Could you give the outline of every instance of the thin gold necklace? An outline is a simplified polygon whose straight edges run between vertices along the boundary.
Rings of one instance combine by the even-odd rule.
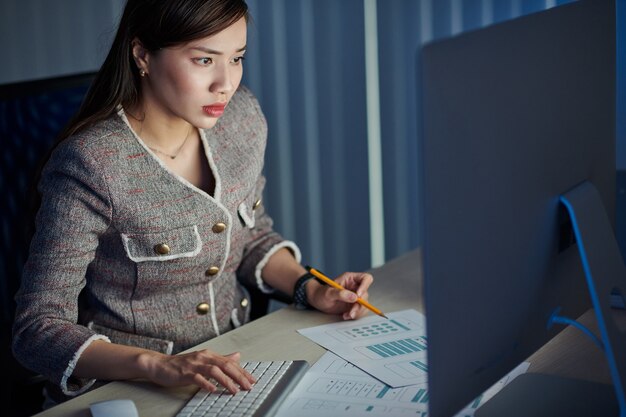
[[[186,136],[182,143],[178,148],[174,154],[170,154],[162,151],[157,148],[150,146],[146,144],[148,147],[150,149],[157,153],[161,154],[168,157],[173,160],[179,155],[181,151],[189,137],[192,130],[192,126],[190,123],[190,127]],[[143,129],[143,124],[142,122],[140,129],[139,135],[141,138],[142,127]]]

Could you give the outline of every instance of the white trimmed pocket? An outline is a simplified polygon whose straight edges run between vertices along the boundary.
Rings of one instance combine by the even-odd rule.
[[[130,260],[135,262],[158,261],[166,261],[180,258],[193,257],[199,254],[202,248],[202,241],[196,225],[156,233],[134,234],[121,234],[125,251]],[[167,245],[167,253],[158,252],[157,247],[161,245]]]
[[[96,332],[97,334],[106,336],[108,340],[114,343],[138,347],[155,351],[170,355],[173,351],[174,344],[173,341],[125,332],[97,324],[92,321],[90,321],[87,326],[90,329]]]
[[[254,210],[245,203],[247,202],[242,202],[238,207],[238,211],[239,215],[245,224],[249,228],[254,228],[255,224],[255,219]]]

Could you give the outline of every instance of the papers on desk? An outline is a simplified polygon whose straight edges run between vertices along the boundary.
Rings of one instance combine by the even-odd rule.
[[[296,388],[289,395],[277,413],[276,417],[319,417],[324,415],[333,417],[346,415],[351,417],[366,416],[383,416],[387,417],[404,416],[412,416],[427,417],[429,392],[426,382],[399,388],[391,388],[331,352],[327,352],[307,372]],[[457,417],[472,417],[477,408],[492,397],[514,378],[528,369],[529,363],[523,363],[457,414]]]
[[[370,316],[354,321],[347,321],[298,330],[298,332],[351,363],[393,388],[427,382],[426,348],[427,344],[424,315],[415,310],[410,309],[386,314],[389,320],[378,316]]]
[[[413,309],[388,313],[389,320],[374,315],[355,321],[346,321],[299,330],[298,332],[329,350],[307,373],[279,410],[278,416],[318,417],[322,414],[337,416],[415,416],[426,417],[428,409],[427,358],[427,340],[425,328],[425,316]],[[526,372],[530,364],[524,362],[462,410],[457,416],[472,417],[476,409],[491,398],[515,377]]]

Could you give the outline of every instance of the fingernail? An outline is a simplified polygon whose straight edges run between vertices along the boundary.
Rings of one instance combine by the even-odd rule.
[[[355,317],[355,311],[353,310],[351,311],[350,312],[350,316],[353,320]]]

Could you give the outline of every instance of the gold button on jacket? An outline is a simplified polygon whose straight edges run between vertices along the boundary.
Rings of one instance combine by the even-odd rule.
[[[207,276],[211,276],[216,275],[219,271],[219,267],[213,266],[206,270],[205,275]]]
[[[262,201],[263,200],[260,199],[256,200],[256,201],[253,206],[253,210],[257,209],[260,205]]]
[[[166,255],[170,253],[170,248],[167,244],[163,243],[155,245],[154,249],[157,254],[162,255]]]
[[[197,313],[201,315],[204,315],[208,313],[210,309],[210,307],[208,303],[203,302],[203,303],[198,304],[196,308]]]
[[[212,227],[212,231],[215,233],[219,233],[223,232],[226,228],[226,226],[225,224],[220,222],[221,223],[217,223]]]
[[[246,308],[248,306],[249,302],[247,298],[243,298],[240,303],[241,305],[241,307]]]

